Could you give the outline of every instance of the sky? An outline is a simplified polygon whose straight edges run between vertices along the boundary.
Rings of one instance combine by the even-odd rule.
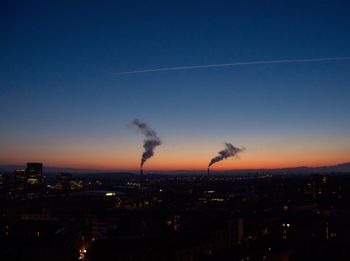
[[[162,140],[162,145],[155,148],[155,155],[145,163],[144,168],[150,170],[204,169],[226,142],[247,148],[238,157],[221,161],[212,167],[217,170],[330,165],[350,161],[350,60],[284,64],[265,64],[244,66],[166,71],[119,75],[120,72],[171,67],[272,60],[301,59],[350,56],[350,1],[136,1],[0,1],[0,164],[23,164],[30,161],[41,161],[47,166],[120,170],[138,169],[143,151],[143,135],[129,125],[135,117],[148,123]]]

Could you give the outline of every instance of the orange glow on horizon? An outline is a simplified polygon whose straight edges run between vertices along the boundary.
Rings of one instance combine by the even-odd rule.
[[[349,162],[350,146],[346,139],[316,139],[312,140],[308,137],[301,139],[284,139],[276,137],[262,139],[252,138],[236,142],[236,146],[244,145],[247,149],[240,154],[238,158],[229,158],[215,164],[210,168],[214,170],[264,169],[300,167],[305,166],[311,167],[328,166]],[[31,147],[22,148],[16,147],[10,147],[0,152],[1,165],[23,165],[31,161],[43,162],[45,166],[113,171],[138,171],[140,167],[140,157],[143,153],[143,149],[139,142],[125,140],[113,143],[109,141],[78,144],[70,143],[57,143],[45,145],[41,150]],[[208,139],[199,138],[194,140],[186,140],[179,143],[174,140],[169,140],[167,144],[156,149],[154,157],[150,158],[144,165],[144,170],[149,171],[202,170],[206,170],[209,162],[222,148],[222,144],[218,141],[207,141]]]
[[[320,161],[316,162],[298,161],[292,162],[288,161],[274,162],[241,162],[238,160],[225,160],[211,166],[210,169],[215,171],[236,170],[272,169],[300,167],[317,167],[330,166],[344,163],[347,161]],[[73,169],[99,170],[112,171],[139,171],[141,165],[128,163],[118,166],[115,164],[97,164],[82,162],[72,163],[56,162],[44,161],[44,167],[72,168]],[[183,170],[188,171],[199,171],[208,169],[208,164],[198,164],[194,165],[186,164],[177,164],[155,163],[150,161],[146,163],[143,168],[146,171],[179,171]],[[6,163],[6,165],[24,165],[27,161],[22,163],[14,162]]]

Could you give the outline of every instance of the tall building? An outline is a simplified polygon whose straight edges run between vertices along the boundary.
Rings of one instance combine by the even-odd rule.
[[[27,163],[27,167],[25,171],[26,175],[27,184],[27,188],[30,190],[33,190],[42,189],[44,185],[43,167],[43,164],[41,163]]]
[[[0,191],[2,191],[6,189],[7,187],[7,183],[8,179],[6,174],[2,173],[0,173]]]
[[[14,186],[15,190],[20,191],[25,189],[27,184],[26,171],[23,169],[16,169],[14,175]]]

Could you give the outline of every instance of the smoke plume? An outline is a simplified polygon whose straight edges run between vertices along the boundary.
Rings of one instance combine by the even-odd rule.
[[[222,150],[218,152],[219,155],[213,158],[210,162],[208,166],[209,167],[218,162],[224,159],[226,159],[233,156],[237,156],[240,152],[244,151],[244,148],[238,148],[234,146],[230,143],[225,142],[225,149]]]
[[[132,126],[136,127],[142,132],[145,137],[143,146],[145,150],[143,154],[142,153],[141,164],[141,168],[147,160],[153,156],[155,147],[161,145],[161,141],[154,130],[151,129],[147,124],[143,122],[138,119],[134,119],[131,124],[132,124]]]

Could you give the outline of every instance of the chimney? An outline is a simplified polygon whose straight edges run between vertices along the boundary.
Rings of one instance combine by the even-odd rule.
[[[210,172],[210,168],[207,169],[207,173],[209,176]]]

